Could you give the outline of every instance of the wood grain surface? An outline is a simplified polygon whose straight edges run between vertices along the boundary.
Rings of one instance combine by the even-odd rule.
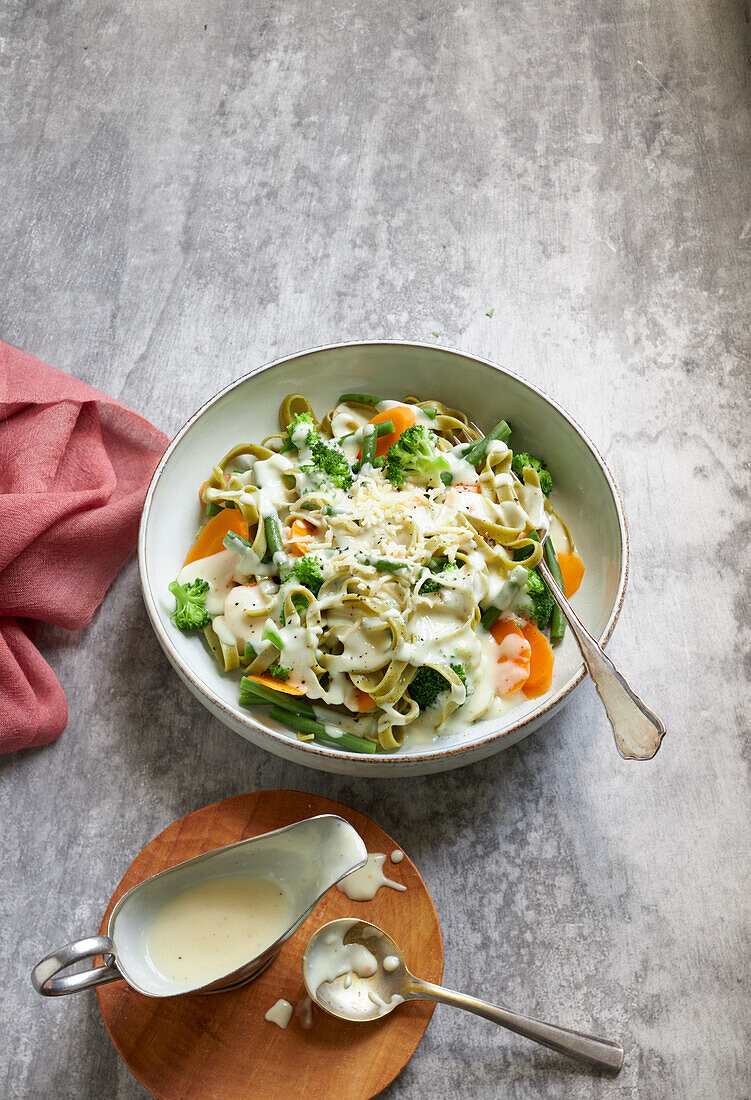
[[[297,1007],[306,996],[301,974],[301,955],[311,934],[324,923],[340,917],[355,916],[376,922],[401,945],[411,971],[439,983],[443,972],[443,946],[439,923],[428,889],[407,855],[401,864],[393,865],[387,876],[408,886],[405,893],[382,887],[372,902],[354,903],[334,887],[300,930],[285,944],[271,966],[253,982],[227,993],[157,999],[142,996],[122,981],[97,990],[101,1012],[112,1041],[135,1077],[161,1100],[225,1100],[286,1098],[368,1100],[395,1079],[416,1049],[431,1018],[434,1005],[414,1001],[374,1024],[347,1024],[326,1015],[314,1005],[312,1027],[305,1029],[297,1013],[285,1031],[264,1020],[264,1013],[282,996]],[[147,877],[201,853],[323,813],[337,813],[356,827],[370,852],[390,853],[400,845],[367,817],[335,801],[294,791],[264,791],[227,799],[204,808],[172,824],[143,849],[118,885],[101,925],[105,931],[111,911],[122,894]]]

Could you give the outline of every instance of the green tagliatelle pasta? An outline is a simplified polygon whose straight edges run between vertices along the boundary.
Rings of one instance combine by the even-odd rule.
[[[278,426],[260,443],[238,443],[213,467],[200,493],[208,521],[201,535],[202,556],[191,555],[175,584],[190,604],[174,620],[183,627],[201,626],[215,657],[226,672],[242,669],[241,702],[249,706],[275,705],[274,715],[301,737],[350,751],[396,751],[408,737],[423,741],[497,713],[522,698],[523,682],[534,680],[529,631],[549,616],[552,601],[535,571],[543,552],[537,531],[548,527],[552,510],[543,490],[550,476],[542,464],[526,454],[519,478],[504,421],[484,438],[463,413],[435,400],[383,400],[364,394],[347,394],[318,421],[306,396],[292,393],[282,400]],[[570,531],[560,525],[572,550]]]

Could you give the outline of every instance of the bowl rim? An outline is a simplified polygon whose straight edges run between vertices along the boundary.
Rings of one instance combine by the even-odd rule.
[[[450,346],[394,339],[369,339],[344,341],[315,346],[302,351],[276,358],[238,377],[205,401],[177,432],[160,458],[147,489],[139,525],[138,560],[142,594],[150,622],[165,653],[186,680],[233,723],[238,723],[270,743],[267,750],[278,756],[275,745],[292,746],[323,761],[351,761],[366,766],[371,761],[398,771],[461,755],[479,747],[485,749],[533,723],[542,724],[545,714],[559,707],[586,675],[586,667],[582,666],[545,703],[523,719],[485,737],[448,748],[438,748],[441,742],[432,742],[432,751],[415,752],[405,756],[398,752],[371,756],[324,747],[313,742],[294,741],[246,715],[239,709],[228,705],[179,655],[161,621],[146,562],[146,548],[149,520],[155,491],[164,469],[178,445],[205,412],[238,387],[277,366],[313,355],[345,348],[391,347],[398,348],[417,348],[455,355],[506,376],[534,393],[570,424],[592,452],[606,479],[616,511],[620,539],[621,559],[620,572],[614,605],[599,641],[604,645],[610,638],[621,611],[629,572],[629,540],[624,510],[618,487],[602,454],[578,422],[556,401],[535,385],[514,372],[487,359]]]

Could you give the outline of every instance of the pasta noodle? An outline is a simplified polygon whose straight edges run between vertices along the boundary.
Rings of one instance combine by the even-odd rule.
[[[519,637],[538,615],[529,579],[544,554],[537,531],[546,528],[551,508],[540,481],[548,472],[536,459],[516,477],[504,422],[484,438],[463,413],[435,400],[380,400],[364,395],[346,395],[318,421],[305,395],[291,393],[280,403],[279,428],[261,443],[238,443],[215,465],[200,492],[210,518],[234,509],[247,525],[247,539],[217,520],[221,540],[209,553],[185,566],[171,588],[205,598],[202,623],[174,621],[186,627],[199,625],[224,671],[244,670],[241,700],[253,705],[271,702],[304,741],[313,737],[343,748],[358,741],[386,752],[398,750],[410,732],[427,738],[497,713],[525,696],[502,698],[495,667],[505,660],[523,661],[523,644],[496,640],[495,620],[513,624]]]

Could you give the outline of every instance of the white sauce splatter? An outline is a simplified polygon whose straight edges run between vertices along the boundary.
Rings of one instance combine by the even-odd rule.
[[[286,999],[279,999],[275,1003],[265,1014],[264,1019],[275,1024],[282,1029],[286,1029],[290,1021],[293,1012],[292,1005]]]
[[[341,882],[337,884],[337,888],[351,900],[358,901],[369,901],[373,899],[380,888],[385,886],[398,891],[406,891],[406,886],[388,879],[383,872],[383,866],[387,857],[381,853],[369,854],[366,865],[360,869],[347,875]]]
[[[396,848],[391,854],[390,858],[392,863],[397,864],[403,861],[404,857],[404,853],[400,850]]]

